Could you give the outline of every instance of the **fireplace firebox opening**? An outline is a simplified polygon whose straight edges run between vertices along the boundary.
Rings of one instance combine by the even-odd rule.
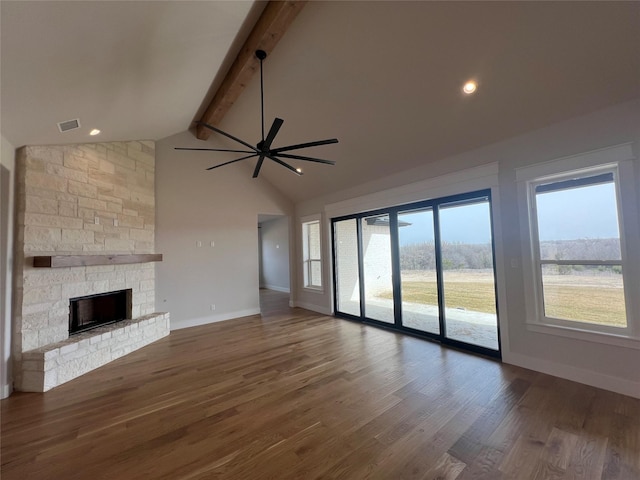
[[[122,290],[75,298],[70,299],[69,330],[69,336],[78,333],[103,325],[117,322],[126,319],[130,319],[132,314],[132,289]]]

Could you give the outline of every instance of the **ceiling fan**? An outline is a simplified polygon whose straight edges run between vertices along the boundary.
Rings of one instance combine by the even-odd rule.
[[[175,147],[176,150],[190,150],[223,152],[244,153],[249,155],[206,168],[210,170],[230,164],[255,157],[259,157],[253,173],[253,178],[258,177],[265,157],[283,166],[298,175],[302,175],[302,169],[293,167],[282,159],[291,159],[318,163],[331,165],[335,165],[334,161],[286,153],[294,150],[330,144],[338,143],[337,139],[327,139],[275,148],[271,148],[273,142],[283,123],[283,119],[275,118],[265,139],[264,112],[263,63],[267,55],[264,50],[258,50],[254,53],[260,62],[261,117],[262,121],[262,140],[254,146],[205,122],[195,122],[200,125],[224,136],[248,148],[247,150],[205,148]]]

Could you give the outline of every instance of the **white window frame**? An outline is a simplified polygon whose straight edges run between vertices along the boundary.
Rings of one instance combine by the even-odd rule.
[[[630,143],[616,146],[518,169],[516,175],[518,190],[523,246],[523,266],[527,328],[532,331],[603,343],[640,348],[640,301],[640,267],[635,265],[640,257],[638,214],[639,209],[635,189],[635,171],[638,167]],[[618,218],[620,233],[621,261],[623,276],[627,326],[623,328],[548,317],[544,316],[543,291],[539,239],[537,228],[536,201],[536,186],[578,177],[587,177],[604,173],[613,173],[617,199]]]
[[[322,226],[321,215],[313,215],[301,219],[302,249],[302,265],[303,273],[302,277],[304,289],[316,292],[324,292],[323,270],[322,259],[323,255]],[[320,254],[319,258],[310,258],[309,245],[309,226],[313,224],[318,224],[318,234],[319,250]],[[310,283],[312,276],[311,271],[313,263],[317,263],[320,267],[320,285],[315,285]]]

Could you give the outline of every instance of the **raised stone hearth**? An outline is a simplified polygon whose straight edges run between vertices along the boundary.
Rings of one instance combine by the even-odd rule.
[[[169,333],[169,314],[155,312],[155,263],[113,264],[96,265],[92,262],[77,262],[65,266],[57,264],[44,268],[33,258],[93,258],[100,256],[118,258],[148,257],[154,253],[155,207],[154,181],[155,157],[153,142],[134,141],[61,146],[23,147],[16,152],[16,222],[14,248],[14,313],[13,324],[14,386],[16,390],[44,391],[100,366],[162,337]],[[131,319],[104,326],[69,337],[69,299],[131,289]]]
[[[97,368],[168,335],[170,327],[168,313],[158,313],[143,316],[133,320],[125,320],[112,325],[102,326],[73,336],[65,340],[23,353],[22,363],[23,369],[22,391],[43,392]]]

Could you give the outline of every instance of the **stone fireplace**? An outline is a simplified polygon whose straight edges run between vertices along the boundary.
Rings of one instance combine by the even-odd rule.
[[[14,358],[14,388],[24,391],[45,391],[167,335],[169,331],[169,314],[155,312],[155,269],[154,242],[155,216],[154,174],[155,157],[153,142],[133,141],[61,146],[25,147],[18,150],[16,160],[16,202],[14,254],[14,310],[12,347]],[[70,302],[92,296],[101,299],[106,293],[125,291],[125,311],[108,312],[113,307],[99,300],[91,306],[85,303],[81,309],[92,309],[99,318],[108,314],[123,318],[89,330],[82,327],[70,337]],[[77,261],[43,264],[35,260],[40,258],[73,259]],[[82,319],[88,327],[93,320]],[[119,258],[134,259],[119,263]]]

